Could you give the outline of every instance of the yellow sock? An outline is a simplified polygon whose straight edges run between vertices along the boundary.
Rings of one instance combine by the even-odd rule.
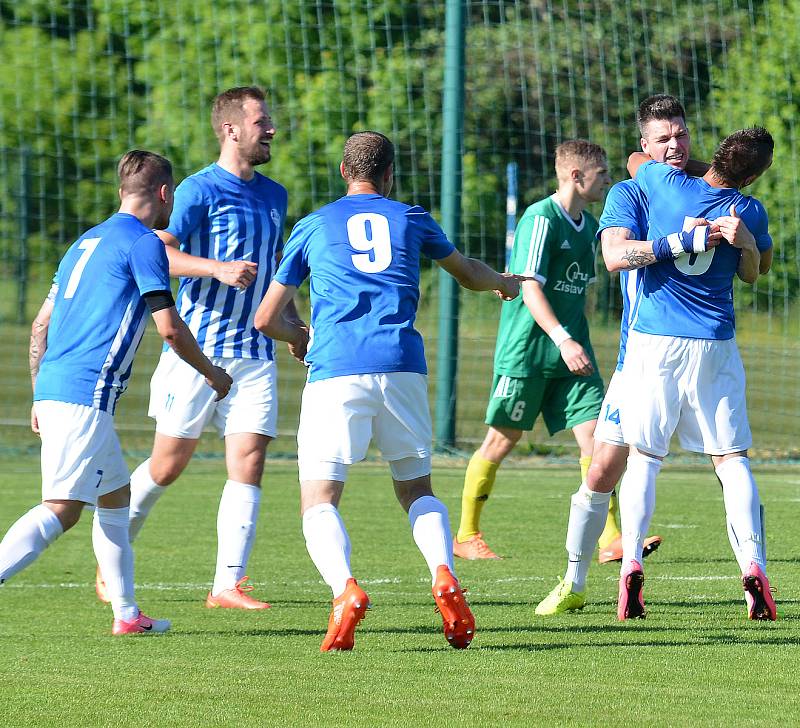
[[[620,536],[620,531],[617,522],[617,500],[616,493],[613,493],[609,502],[609,508],[606,523],[603,531],[599,539],[598,544],[601,549],[605,548],[618,537]]]
[[[478,533],[480,529],[479,522],[482,509],[493,488],[496,474],[499,464],[484,459],[476,452],[470,460],[466,471],[464,487],[462,495],[462,509],[460,525],[457,535],[457,540],[462,542]]]
[[[582,482],[585,482],[587,477],[588,471],[592,460],[592,456],[581,456],[579,460],[581,475]]]

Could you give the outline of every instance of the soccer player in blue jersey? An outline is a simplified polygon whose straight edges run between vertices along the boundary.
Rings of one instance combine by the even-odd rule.
[[[646,267],[633,309],[624,370],[625,388],[621,400],[621,423],[625,441],[640,454],[646,466],[637,478],[626,478],[620,503],[623,525],[623,554],[618,607],[618,618],[643,617],[641,543],[654,507],[650,482],[654,479],[674,432],[685,449],[710,455],[722,487],[728,523],[738,543],[735,551],[741,571],[749,619],[776,619],[776,610],[767,579],[759,496],[746,453],[752,442],[746,409],[744,370],[735,340],[733,275],[750,284],[769,269],[772,253],[766,212],[759,201],[740,193],[772,164],[773,139],[764,128],[735,131],[719,145],[708,172],[699,180],[637,152],[629,158],[628,170],[649,200],[649,232],[657,262]],[[689,228],[698,219],[711,221],[711,226],[696,227],[691,235],[694,253],[671,260],[664,252],[683,243],[672,230]],[[719,231],[724,242],[705,250],[702,237],[710,229]]]
[[[204,427],[212,423],[225,442],[227,477],[219,505],[217,523],[218,549],[214,582],[205,602],[208,607],[263,609],[271,605],[248,595],[246,569],[255,537],[261,494],[261,481],[267,444],[276,436],[277,399],[274,343],[254,328],[253,315],[271,280],[282,245],[288,194],[284,187],[254,169],[269,162],[275,128],[266,105],[264,92],[258,87],[236,87],[220,93],[213,102],[211,122],[220,144],[219,160],[185,179],[176,189],[174,210],[165,231],[157,232],[166,245],[172,275],[181,277],[177,298],[178,312],[193,332],[205,354],[232,375],[234,383],[228,398],[219,402],[205,389],[202,378],[166,348],[152,377],[149,415],[157,420],[152,456],[138,466],[131,477],[131,539],[137,536],[154,504],[185,469],[195,450]],[[102,597],[102,582],[98,577],[98,595]]]
[[[546,616],[582,608],[586,604],[585,586],[592,555],[599,536],[600,563],[622,559],[621,537],[614,515],[616,504],[609,508],[607,517],[602,509],[609,498],[613,499],[613,491],[626,468],[629,452],[622,435],[619,412],[623,365],[627,343],[631,304],[641,283],[641,267],[655,261],[652,252],[652,241],[646,241],[648,226],[648,201],[634,180],[627,179],[612,186],[607,196],[598,231],[606,264],[610,271],[619,271],[623,305],[617,366],[606,393],[594,435],[594,453],[585,481],[572,499],[567,537],[568,562],[564,578],[536,608],[537,615]],[[709,165],[689,159],[690,139],[683,107],[674,96],[656,95],[647,98],[639,106],[637,116],[642,148],[649,157],[679,169],[690,169],[692,174],[704,174]],[[655,536],[645,539],[644,556],[659,546],[662,538]],[[637,469],[635,455],[630,461],[632,473]]]
[[[431,491],[431,434],[423,340],[414,327],[419,297],[419,267],[421,254],[433,259],[464,286],[473,290],[493,290],[508,300],[519,294],[519,277],[500,275],[479,261],[461,256],[426,210],[387,199],[393,184],[394,145],[377,132],[358,132],[346,141],[340,171],[347,184],[347,195],[301,220],[292,232],[277,274],[256,314],[256,326],[274,338],[292,343],[300,354],[306,340],[306,330],[284,314],[284,308],[304,279],[310,276],[312,342],[305,358],[310,370],[303,397],[297,438],[303,531],[310,556],[333,594],[333,606],[321,651],[353,649],[355,629],[368,607],[368,597],[351,576],[349,538],[337,508],[350,465],[363,459],[372,438],[389,464],[397,498],[409,516],[413,538],[430,568],[434,597],[442,616],[446,638],[454,648],[467,648],[474,635],[474,620],[454,573],[452,541],[446,508]]]
[[[171,624],[166,620],[153,620],[141,613],[134,596],[134,566],[128,531],[129,475],[113,425],[113,416],[118,398],[126,389],[135,352],[142,338],[148,307],[161,337],[202,378],[211,397],[225,398],[231,385],[230,377],[203,355],[191,333],[177,314],[169,287],[168,265],[162,244],[150,228],[166,224],[172,207],[174,186],[170,162],[157,154],[138,150],[127,153],[119,163],[121,205],[117,214],[84,233],[68,250],[58,268],[53,286],[32,327],[30,358],[34,397],[32,428],[41,435],[42,503],[18,519],[0,543],[0,584],[34,561],[45,548],[78,521],[85,505],[96,505],[92,534],[95,556],[107,580],[107,588],[114,615],[112,634],[165,632]]]

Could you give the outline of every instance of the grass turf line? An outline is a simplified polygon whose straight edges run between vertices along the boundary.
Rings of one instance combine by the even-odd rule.
[[[197,461],[159,503],[136,544],[138,599],[147,614],[173,619],[174,631],[162,637],[111,638],[111,611],[94,599],[89,517],[60,539],[33,565],[0,590],[0,722],[7,726],[66,725],[339,725],[358,720],[370,725],[593,725],[635,715],[639,722],[678,725],[737,725],[772,720],[786,725],[800,720],[796,683],[800,636],[797,585],[800,539],[794,524],[800,481],[789,468],[756,471],[767,512],[770,576],[778,589],[779,621],[773,624],[747,622],[736,566],[727,544],[720,491],[710,469],[679,470],[665,467],[652,531],[665,536],[664,546],[646,562],[645,597],[649,612],[647,621],[620,624],[615,620],[616,566],[592,566],[588,605],[582,613],[547,619],[534,617],[533,608],[554,584],[564,565],[564,530],[575,474],[570,468],[502,469],[482,522],[491,547],[507,557],[502,561],[456,563],[478,621],[478,637],[468,651],[454,651],[446,645],[434,607],[426,568],[411,539],[407,519],[393,498],[388,470],[367,465],[353,468],[341,508],[353,541],[353,569],[375,605],[357,632],[354,653],[322,655],[317,651],[327,622],[329,594],[306,554],[301,534],[294,466],[268,462],[261,522],[249,570],[258,596],[274,603],[272,611],[249,613],[205,609],[202,603],[214,570],[216,510],[224,477],[221,461]],[[38,466],[33,458],[0,462],[0,533],[36,501],[39,489]],[[463,470],[438,468],[434,473],[435,488],[457,518]]]

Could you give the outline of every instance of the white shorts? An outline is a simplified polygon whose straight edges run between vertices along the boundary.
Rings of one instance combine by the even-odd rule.
[[[621,400],[621,423],[625,442],[653,455],[666,457],[672,435],[676,431],[682,447],[693,452],[720,455],[746,450],[752,445],[752,438],[747,416],[744,369],[735,339],[721,341],[650,335],[632,331],[629,336],[624,366],[624,383]]]
[[[34,405],[40,429],[41,441],[42,500],[73,500],[95,505],[98,497],[115,491],[129,483],[130,477],[113,424],[113,416],[107,412],[83,405],[49,400],[36,401]]]
[[[613,374],[603,400],[594,433],[594,440],[617,446],[626,447],[621,426],[620,411],[620,400],[624,389],[622,371],[616,370]]]
[[[213,423],[221,437],[237,433],[255,433],[274,438],[277,433],[277,373],[274,361],[255,359],[211,357],[212,363],[225,369],[234,381],[229,393],[224,399],[217,401],[215,391],[206,383],[205,378],[170,349],[163,352],[151,379],[151,396],[148,414],[156,420],[156,431],[162,434],[182,439],[198,439],[208,422]]]
[[[340,376],[307,383],[303,391],[298,436],[298,456],[301,480],[318,478],[303,478],[304,472],[318,472],[318,463],[350,464],[363,460],[372,438],[384,458],[390,462],[408,458],[427,459],[431,456],[432,433],[427,394],[427,377],[418,373],[392,372],[388,373]]]

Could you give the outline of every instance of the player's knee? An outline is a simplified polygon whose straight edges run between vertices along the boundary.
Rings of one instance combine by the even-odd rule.
[[[151,458],[150,469],[150,474],[153,481],[161,487],[165,487],[173,483],[182,473],[189,461],[185,461],[181,458],[170,458],[157,461]]]
[[[605,446],[596,450],[587,474],[586,482],[590,490],[597,492],[608,492],[614,489],[624,472],[627,463],[628,451],[627,447]]]
[[[494,427],[490,427],[485,438],[480,451],[482,457],[487,460],[498,463],[502,461],[514,448],[521,438],[522,434],[522,430],[507,428],[499,429]]]
[[[45,505],[55,514],[59,521],[64,532],[70,529],[77,524],[80,518],[84,507],[83,503],[75,501],[61,502],[57,502],[45,501]]]

